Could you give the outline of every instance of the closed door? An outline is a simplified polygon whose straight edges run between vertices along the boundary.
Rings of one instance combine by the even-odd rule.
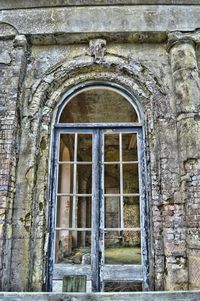
[[[54,224],[53,269],[52,277],[53,281],[53,287],[55,291],[134,291],[141,290],[145,283],[143,259],[145,255],[144,220],[142,212],[145,211],[145,203],[143,199],[143,188],[142,171],[143,167],[142,134],[140,127],[131,128],[121,127],[111,129],[96,127],[97,128],[58,129],[56,135],[56,143],[60,145],[55,154],[54,180],[55,184],[54,190],[55,196],[53,220]]]

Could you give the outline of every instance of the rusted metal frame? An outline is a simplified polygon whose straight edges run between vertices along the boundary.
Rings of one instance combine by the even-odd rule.
[[[97,130],[93,132],[93,141],[92,146],[93,144],[92,153],[93,161],[94,163],[92,167],[92,222],[92,247],[91,258],[92,280],[92,291],[96,292],[100,290],[99,273],[99,263],[100,259],[99,250],[99,220],[100,216],[99,211],[100,213],[99,195],[100,191],[99,182],[99,168],[100,170],[99,161],[100,161],[99,156],[99,130]]]

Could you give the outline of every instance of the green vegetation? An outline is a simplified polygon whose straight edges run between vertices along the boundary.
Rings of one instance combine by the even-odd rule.
[[[105,250],[105,263],[108,264],[141,264],[141,255],[140,251],[141,251],[139,247],[110,247]],[[81,263],[82,261],[82,256],[85,254],[90,254],[90,250],[89,246],[84,248],[80,248],[75,250],[74,251],[71,255],[72,256],[68,256],[68,260],[72,260],[73,263]]]
[[[140,248],[134,247],[116,247],[112,248],[107,248],[105,252],[105,263],[108,264],[140,264],[141,262],[141,252]]]

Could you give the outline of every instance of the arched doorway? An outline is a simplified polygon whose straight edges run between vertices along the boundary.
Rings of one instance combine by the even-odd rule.
[[[52,185],[53,189],[52,199],[51,238],[51,260],[50,264],[52,271],[51,275],[54,291],[134,291],[148,288],[147,269],[148,261],[145,222],[146,217],[144,144],[141,112],[138,105],[133,96],[120,86],[110,83],[95,82],[79,86],[65,97],[59,106],[55,126],[53,153],[54,160]]]

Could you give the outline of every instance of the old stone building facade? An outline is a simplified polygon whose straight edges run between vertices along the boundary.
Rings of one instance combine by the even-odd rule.
[[[0,207],[0,282],[2,291],[49,291],[61,292],[68,289],[67,276],[82,277],[84,291],[113,291],[116,284],[122,291],[143,290],[200,290],[200,78],[199,74],[200,58],[200,0],[145,0],[50,1],[8,1],[0,0]]]

